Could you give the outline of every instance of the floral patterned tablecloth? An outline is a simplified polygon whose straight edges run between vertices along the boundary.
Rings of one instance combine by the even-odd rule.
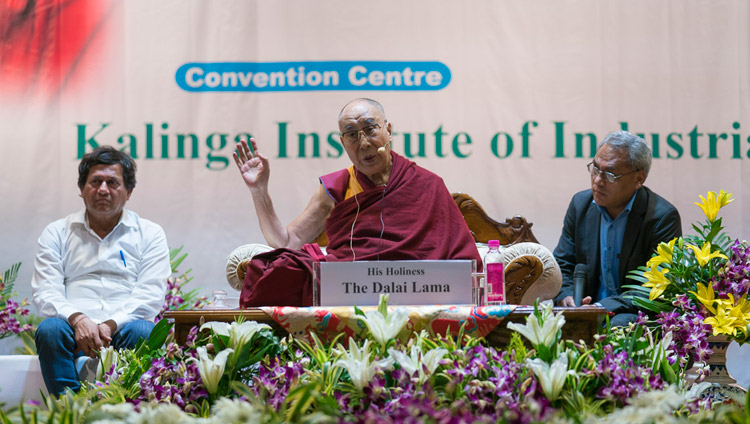
[[[485,337],[502,322],[504,318],[515,309],[515,305],[473,307],[467,306],[408,306],[409,320],[404,331],[420,331],[424,329],[433,334],[457,333],[462,324],[466,323],[465,333],[474,337]],[[309,334],[314,331],[321,339],[330,340],[339,334],[344,332],[344,338],[363,336],[366,330],[365,322],[355,317],[354,307],[298,307],[278,306],[260,308],[277,323],[295,337],[309,339]],[[377,309],[377,306],[359,308],[366,312]],[[391,311],[399,306],[387,308]]]

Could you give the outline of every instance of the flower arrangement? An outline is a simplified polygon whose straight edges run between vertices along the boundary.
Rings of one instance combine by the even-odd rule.
[[[658,340],[647,327],[611,330],[601,335],[592,346],[561,339],[564,315],[553,312],[551,305],[539,306],[524,324],[509,324],[516,332],[505,350],[489,346],[460,332],[454,338],[415,332],[403,338],[403,309],[388,307],[384,296],[376,313],[361,314],[370,334],[363,340],[323,342],[313,334],[311,343],[290,337],[281,339],[265,326],[254,322],[204,323],[202,334],[194,327],[184,347],[169,342],[170,322],[160,320],[150,338],[131,351],[102,353],[102,371],[97,381],[77,394],[69,393],[57,400],[49,398],[42,404],[0,412],[0,422],[256,422],[267,423],[294,422],[449,422],[526,423],[548,421],[578,423],[605,420],[608,414],[628,416],[631,405],[644,404],[643,396],[668,400],[652,406],[652,416],[681,418],[684,423],[694,416],[709,423],[714,418],[675,375],[677,364],[670,362],[669,340]]]
[[[742,343],[747,341],[750,321],[750,303],[747,298],[750,287],[750,246],[746,241],[732,240],[725,232],[718,212],[733,201],[732,194],[722,190],[718,193],[708,192],[706,197],[700,196],[701,202],[696,203],[704,212],[707,221],[691,226],[697,234],[676,238],[666,243],[660,243],[655,253],[645,266],[633,271],[629,277],[643,284],[627,286],[637,293],[631,297],[635,305],[658,314],[657,321],[665,335],[670,332],[674,341],[674,348],[681,361],[705,361],[710,355],[707,339],[709,335],[724,336]]]
[[[170,310],[183,310],[189,308],[196,309],[204,307],[207,303],[206,296],[198,296],[198,289],[194,289],[188,292],[184,292],[184,287],[194,278],[188,274],[193,270],[190,269],[178,275],[178,269],[189,253],[182,253],[183,245],[178,248],[170,249],[170,264],[172,272],[172,276],[167,280],[167,291],[163,308],[160,314],[156,317],[155,322],[158,322],[163,319],[164,312]]]
[[[15,294],[13,291],[13,285],[21,265],[20,261],[19,263],[13,265],[0,276],[0,339],[21,334],[30,331],[33,327],[28,323],[22,323],[29,317],[28,303],[27,299],[23,299],[20,304],[12,299]]]

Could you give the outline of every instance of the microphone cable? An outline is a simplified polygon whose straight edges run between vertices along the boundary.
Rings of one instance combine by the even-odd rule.
[[[380,250],[382,238],[384,234],[385,225],[384,222],[383,217],[384,203],[384,199],[387,187],[385,183],[381,199],[380,217],[381,225],[381,230],[378,242],[377,253],[377,261],[380,261]]]
[[[352,262],[356,261],[356,254],[353,248],[353,233],[355,224],[358,218],[358,215],[360,211],[360,204],[359,204],[356,192],[354,194],[354,198],[357,205],[357,210],[351,227],[350,236],[350,249],[352,253],[353,257]]]

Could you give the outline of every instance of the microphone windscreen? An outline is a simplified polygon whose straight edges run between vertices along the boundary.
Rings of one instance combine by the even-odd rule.
[[[382,146],[377,149],[377,151],[380,153],[384,153],[386,151],[386,147],[384,146]]]
[[[574,302],[576,306],[581,306],[584,290],[584,286],[586,285],[587,273],[587,268],[586,264],[579,263],[575,266],[573,278],[574,288]]]

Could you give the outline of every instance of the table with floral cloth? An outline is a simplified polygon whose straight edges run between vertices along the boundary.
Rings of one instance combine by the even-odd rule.
[[[175,321],[175,336],[178,343],[184,343],[188,333],[192,327],[210,321],[231,322],[241,317],[246,320],[252,320],[268,324],[278,331],[290,333],[298,337],[307,338],[312,330],[326,340],[340,333],[345,333],[345,337],[360,335],[365,331],[364,323],[354,318],[354,307],[316,307],[304,308],[280,306],[242,309],[206,309],[171,311],[165,312],[165,317]],[[449,328],[451,333],[457,333],[460,325],[466,322],[465,333],[475,337],[484,337],[492,344],[502,345],[506,342],[510,333],[505,326],[508,322],[525,322],[526,317],[533,312],[533,306],[504,305],[475,307],[465,306],[408,306],[409,316],[407,329],[419,331],[424,329],[435,334],[445,334]],[[578,308],[568,308],[556,307],[554,311],[562,311],[568,323],[563,329],[565,337],[574,340],[591,340],[596,331],[597,322],[606,314],[606,310],[598,307]],[[376,307],[361,307],[365,312]]]
[[[485,337],[499,325],[507,315],[515,309],[515,305],[473,307],[469,306],[407,306],[409,319],[406,325],[405,331],[420,331],[424,329],[432,334],[440,334],[457,333],[461,326],[465,324],[465,333],[475,337]],[[314,332],[324,340],[330,340],[343,332],[345,338],[363,336],[366,330],[364,322],[356,317],[354,307],[287,307],[279,306],[260,308],[282,328],[295,337],[308,338],[309,333]],[[365,312],[377,309],[375,306],[359,308]],[[389,310],[396,308],[392,306]]]

